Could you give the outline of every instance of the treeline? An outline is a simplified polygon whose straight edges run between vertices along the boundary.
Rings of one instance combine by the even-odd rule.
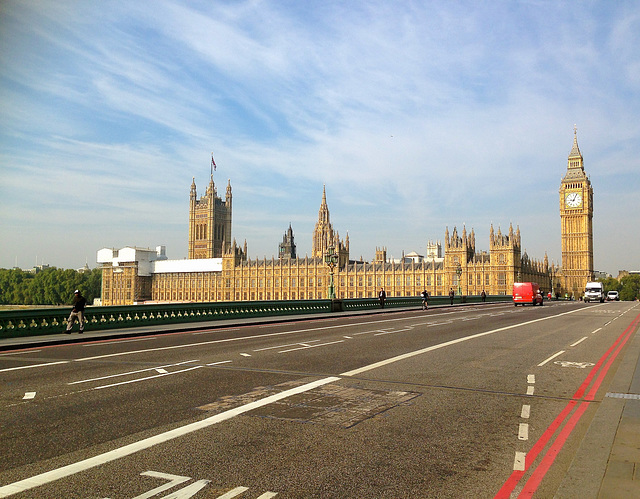
[[[620,300],[632,301],[640,298],[640,274],[630,274],[623,277],[619,280],[615,278],[600,279],[603,284],[606,293],[609,291],[618,291],[619,293]]]
[[[97,268],[90,271],[81,272],[71,269],[58,269],[52,266],[37,273],[25,272],[20,269],[0,269],[0,304],[5,305],[68,305],[72,303],[74,291],[78,289],[85,297],[90,305],[94,299],[101,296],[101,269]]]

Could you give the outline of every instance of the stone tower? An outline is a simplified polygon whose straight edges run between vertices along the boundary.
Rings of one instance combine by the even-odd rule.
[[[288,230],[284,235],[282,243],[280,243],[279,248],[278,254],[280,259],[296,259],[296,246],[294,240],[294,234],[290,223]]]
[[[583,159],[577,143],[577,130],[574,126],[574,138],[573,145],[568,157],[567,170],[565,175],[561,182],[559,193],[561,229],[562,272],[564,290],[579,297],[584,290],[586,282],[593,280],[594,273],[593,256],[593,230],[592,226],[593,210],[593,191],[590,180],[585,173]]]
[[[195,177],[192,181],[190,195],[189,230],[188,259],[221,258],[231,244],[232,208],[232,197],[230,179],[226,189],[226,196],[224,201],[217,196],[216,189],[212,175],[205,194],[197,200]]]
[[[326,199],[326,187],[323,185],[323,193],[321,205],[319,209],[318,222],[316,223],[313,235],[312,253],[312,257],[323,258],[329,248],[334,248],[335,253],[339,255],[339,261],[338,266],[341,268],[348,263],[349,255],[349,235],[346,236],[346,241],[341,241],[338,232],[334,231],[330,219],[329,211]]]

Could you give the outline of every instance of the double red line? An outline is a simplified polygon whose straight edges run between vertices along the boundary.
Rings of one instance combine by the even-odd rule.
[[[567,422],[555,438],[541,460],[533,470],[518,497],[522,498],[531,497],[535,492],[563,446],[591,402],[595,402],[594,397],[614,361],[623,347],[629,339],[640,321],[640,313],[599,360],[575,393],[571,400],[545,431],[526,456],[524,470],[514,470],[493,499],[508,499],[513,491],[522,478],[529,470],[538,456],[552,439],[557,430],[565,421],[571,415]],[[591,385],[589,391],[585,394],[586,390]]]

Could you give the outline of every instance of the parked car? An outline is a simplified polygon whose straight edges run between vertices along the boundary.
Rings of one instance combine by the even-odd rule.
[[[619,301],[619,292],[617,291],[609,291],[607,294],[607,301]]]

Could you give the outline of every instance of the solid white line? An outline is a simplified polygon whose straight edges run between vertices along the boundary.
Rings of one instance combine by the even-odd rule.
[[[518,439],[521,440],[528,440],[528,433],[529,425],[526,423],[520,423],[519,426],[519,430]]]
[[[218,499],[230,499],[239,495],[243,493],[248,490],[250,489],[247,487],[240,486],[235,488],[228,492],[218,497]]]
[[[318,387],[340,380],[340,377],[328,377],[310,383],[293,388],[221,413],[160,434],[78,462],[0,487],[0,498],[26,491],[38,486],[50,483],[57,480],[121,458],[151,447],[208,427],[242,414],[300,393],[306,392]]]
[[[197,360],[191,360],[178,363],[160,366],[154,368],[150,368],[122,373],[110,375],[89,379],[66,383],[69,385],[79,384],[88,382],[99,381],[103,380],[122,376],[126,376],[159,369],[163,369],[167,367],[179,366],[184,364],[197,362]]]
[[[23,398],[23,400],[28,400],[33,399],[35,398],[36,392],[26,392]]]
[[[129,384],[156,378],[187,372],[193,370],[202,368],[204,366],[195,366],[189,368],[177,371],[169,372],[152,376],[125,381],[108,385],[104,385],[92,388],[96,390],[113,387],[122,385]]]
[[[329,342],[320,344],[305,346],[307,347],[301,347],[284,350],[277,352],[280,353],[286,353],[294,351],[313,348],[325,346],[344,342],[344,340],[339,340],[337,341]]]
[[[319,331],[342,328],[349,328],[374,324],[379,324],[385,322],[407,321],[408,317],[400,317],[398,318],[376,320],[365,322],[345,324],[278,332],[233,338],[221,339],[207,341],[187,344],[128,351],[82,358],[74,359],[74,362],[79,362],[127,355],[185,348],[200,347],[204,345],[258,339],[295,334],[314,331]],[[462,312],[448,312],[442,315],[457,313]],[[201,333],[191,333],[194,334],[202,334],[210,332],[206,331]],[[567,313],[572,313],[579,310],[575,310]],[[379,329],[371,332],[379,332]],[[546,319],[544,318],[530,322]]]
[[[525,465],[526,453],[516,451],[515,456],[513,469],[515,470],[513,471],[524,471],[525,469]]]
[[[0,369],[0,372],[5,372],[17,370],[27,369],[40,367],[44,367],[54,365],[65,364],[71,362],[69,361],[56,361],[58,362],[53,362],[41,364],[30,365],[10,368]]]
[[[529,321],[484,332],[460,338],[412,352],[410,352],[388,359],[384,360],[350,371],[341,374],[341,376],[353,376],[406,359],[449,346],[485,336],[535,323],[538,322],[555,318],[580,311],[581,309],[576,309],[571,311],[558,314],[558,315],[535,319]]]
[[[207,366],[213,366],[227,363],[231,363],[233,361],[229,360],[225,360],[227,361],[220,361],[208,364],[205,365]]]
[[[560,351],[550,357],[539,364],[538,363],[538,367],[540,367],[544,365],[565,352],[566,351]]]
[[[523,405],[522,408],[521,414],[521,418],[526,419],[528,419],[530,416],[530,405]]]
[[[583,338],[570,345],[572,347],[576,346],[577,345],[588,338],[589,337],[583,337]]]

